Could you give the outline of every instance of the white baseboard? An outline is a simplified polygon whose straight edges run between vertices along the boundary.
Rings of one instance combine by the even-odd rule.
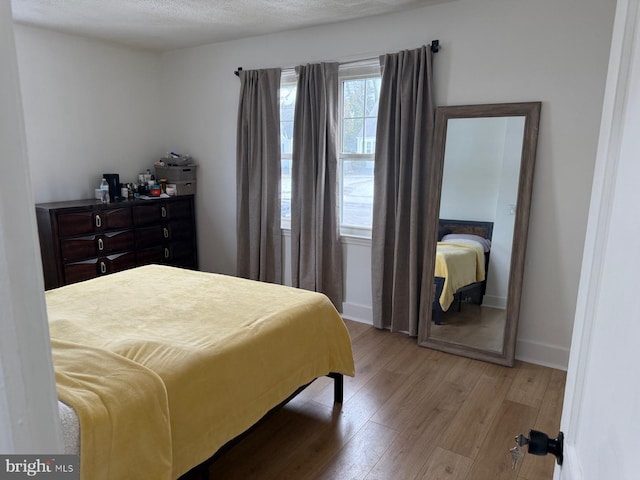
[[[373,321],[372,306],[361,305],[347,302],[343,302],[343,310],[342,317],[346,319],[366,324],[373,325]]]
[[[558,369],[566,371],[568,366],[569,356],[569,349],[566,348],[525,339],[518,339],[516,345],[515,358],[522,361]]]
[[[567,370],[569,355],[569,349],[539,342],[523,339],[518,339],[516,346],[516,359],[523,361],[566,371]],[[372,306],[357,304],[349,302],[344,302],[342,317],[349,320],[370,325],[373,325],[373,321]]]
[[[484,306],[501,309],[506,309],[507,301],[506,297],[495,296],[489,295],[484,295],[482,301],[482,305]]]

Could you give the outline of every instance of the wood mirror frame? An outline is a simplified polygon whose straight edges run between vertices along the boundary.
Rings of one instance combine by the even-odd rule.
[[[448,121],[452,119],[495,117],[525,117],[517,198],[507,292],[506,311],[506,321],[504,330],[502,352],[496,352],[450,342],[432,337],[431,332],[433,314],[432,310],[435,288],[429,288],[428,307],[424,308],[426,315],[419,325],[418,342],[421,346],[508,366],[513,366],[522,288],[524,264],[528,230],[541,103],[537,102],[513,103],[438,107],[436,113],[433,158],[433,171],[428,191],[437,193],[428,197],[426,221],[428,225],[438,225],[439,217]],[[426,252],[434,253],[425,257],[425,272],[435,272],[435,255],[437,239],[434,234],[427,239]]]

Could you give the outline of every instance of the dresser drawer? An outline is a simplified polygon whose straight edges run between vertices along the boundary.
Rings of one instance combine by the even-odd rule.
[[[164,263],[164,255],[165,251],[162,245],[158,245],[150,247],[141,249],[137,249],[136,254],[136,265],[139,266],[151,264],[159,264]]]
[[[134,252],[127,252],[123,253],[115,254],[103,257],[90,259],[78,262],[68,263],[64,265],[65,284],[73,283],[128,269],[136,266]]]
[[[158,264],[164,264],[194,268],[196,267],[196,254],[192,241],[177,241],[154,246],[142,249],[138,249],[136,253],[136,261],[137,265]]]
[[[110,229],[122,229],[131,227],[132,223],[131,211],[130,207],[124,207],[107,210],[85,211],[59,214],[57,217],[58,230],[59,236],[64,237],[82,235]]]
[[[161,224],[144,227],[140,227],[136,229],[135,234],[135,243],[136,249],[141,249],[154,246],[158,246],[162,244],[163,240],[163,228]]]
[[[162,244],[173,241],[192,241],[194,233],[192,222],[186,221],[174,221],[163,224],[137,228],[135,235],[135,244],[136,248],[145,248]]]
[[[167,204],[168,217],[170,220],[183,219],[191,219],[193,216],[192,205],[192,201],[185,199],[179,199]]]
[[[173,221],[168,223],[163,229],[163,237],[168,240],[175,241],[192,241],[194,234],[193,227],[192,223],[186,220],[181,221]]]
[[[150,203],[146,204],[137,205],[133,207],[133,221],[136,226],[158,223],[164,218],[166,218],[168,214],[167,210],[159,200],[149,200]]]
[[[62,261],[66,262],[89,258],[112,253],[134,249],[134,232],[130,230],[107,232],[103,234],[66,238],[61,240]]]
[[[174,241],[166,246],[164,252],[164,258],[165,262],[174,265],[190,265],[195,257],[195,252],[193,246],[193,242],[189,241]]]
[[[178,219],[189,219],[193,217],[192,205],[192,201],[188,199],[177,199],[172,201],[154,200],[149,200],[147,204],[140,204],[133,207],[133,218],[135,225],[144,225]]]

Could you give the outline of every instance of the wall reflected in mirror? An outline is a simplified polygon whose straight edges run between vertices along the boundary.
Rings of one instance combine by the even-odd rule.
[[[471,289],[457,293],[452,304],[442,313],[438,323],[431,326],[431,338],[498,353],[502,352],[505,329],[509,273],[516,211],[525,116],[510,117],[458,118],[448,120],[439,219],[456,219],[462,223],[483,222],[492,224],[486,255],[485,279],[477,286],[479,293],[475,295]],[[455,237],[449,233],[445,238]]]

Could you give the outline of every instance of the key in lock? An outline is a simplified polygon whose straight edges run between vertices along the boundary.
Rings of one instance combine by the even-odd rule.
[[[534,430],[530,430],[528,438],[522,434],[515,437],[515,441],[516,445],[509,450],[513,461],[512,468],[515,469],[519,460],[525,455],[521,447],[527,446],[528,453],[540,456],[544,456],[551,452],[556,458],[557,465],[562,465],[563,461],[564,434],[561,431],[556,438],[551,439],[548,435],[543,432]]]

